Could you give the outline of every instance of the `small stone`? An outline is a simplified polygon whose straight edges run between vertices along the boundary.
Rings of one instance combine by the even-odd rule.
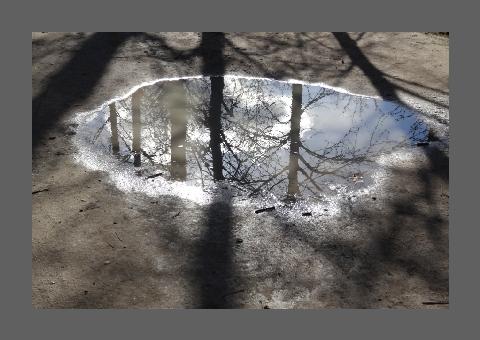
[[[377,198],[376,197],[372,197],[372,200],[376,200]]]
[[[50,285],[51,283],[52,285],[56,283],[55,281],[50,281]]]
[[[239,238],[237,238],[236,241],[237,244],[239,244],[243,242],[243,239]]]
[[[269,309],[271,308],[267,305],[266,305],[262,308],[265,309]]]
[[[108,259],[107,261],[104,262],[104,265],[107,265],[111,263]]]
[[[429,144],[429,142],[419,142],[418,141],[417,146],[428,146]]]
[[[83,212],[85,210],[81,209],[80,208],[79,212]]]
[[[87,295],[88,294],[88,290],[84,290],[84,295]]]

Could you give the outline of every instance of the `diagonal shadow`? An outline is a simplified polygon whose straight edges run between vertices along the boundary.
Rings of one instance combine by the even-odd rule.
[[[45,135],[64,114],[76,103],[80,103],[89,97],[92,92],[104,73],[110,61],[116,52],[134,33],[95,33],[82,43],[81,47],[65,65],[57,72],[50,77],[42,92],[37,95],[32,101],[32,144],[33,150],[38,145],[40,141]]]
[[[445,105],[394,84],[387,79],[388,75],[386,75],[372,64],[370,61],[358,46],[356,41],[351,38],[347,32],[334,32],[333,34],[343,49],[351,59],[353,65],[358,66],[367,77],[383,99],[393,100],[401,102],[396,92],[399,89],[420,98],[441,106],[446,107]]]
[[[378,225],[378,231],[372,231],[368,239],[355,241],[340,239],[316,241],[299,227],[294,224],[282,222],[279,215],[275,217],[283,228],[284,236],[300,241],[330,262],[339,270],[337,289],[340,296],[347,297],[349,302],[345,307],[352,308],[371,308],[376,305],[379,292],[377,289],[379,282],[386,282],[394,288],[396,283],[390,271],[400,272],[403,278],[415,276],[423,280],[432,292],[448,296],[449,279],[447,270],[443,267],[443,260],[448,257],[448,240],[447,221],[443,218],[435,200],[436,184],[448,185],[448,157],[440,150],[433,148],[425,153],[428,159],[426,164],[412,174],[419,183],[417,191],[389,202],[386,211],[376,211],[360,205],[353,213],[352,220],[365,225]],[[429,207],[427,213],[419,209],[419,203]],[[407,174],[401,171],[394,176],[402,178]],[[424,247],[428,240],[433,247]],[[422,236],[426,232],[426,239]]]
[[[403,185],[406,194],[398,193],[392,201],[388,200],[385,210],[375,210],[361,201],[351,211],[350,221],[356,222],[362,229],[372,227],[366,237],[351,240],[339,238],[319,242],[300,226],[282,221],[281,215],[275,215],[286,237],[299,241],[311,248],[338,269],[336,289],[341,300],[347,297],[346,307],[367,308],[377,305],[377,294],[386,292],[376,288],[387,285],[393,289],[407,277],[414,276],[424,281],[430,292],[448,296],[448,288],[449,282],[448,271],[445,267],[445,259],[448,263],[448,222],[439,203],[444,204],[438,199],[439,187],[448,186],[449,174],[449,156],[436,145],[425,148],[426,162],[413,170],[409,169],[395,169],[385,190],[392,190],[407,178],[410,183]],[[293,109],[291,121],[294,121]],[[287,197],[291,189],[287,188]],[[390,271],[396,272],[396,277]],[[339,228],[344,228],[340,223]]]
[[[383,73],[374,66],[367,57],[366,57],[358,46],[356,41],[351,38],[347,32],[334,32],[333,34],[341,46],[349,56],[353,64],[359,67],[362,71],[369,79],[372,84],[377,90],[382,98],[387,99],[392,99],[398,101],[399,99],[396,93],[396,89],[394,85],[384,77]]]
[[[392,83],[387,79],[385,74],[373,65],[358,46],[356,41],[351,38],[347,32],[334,32],[332,33],[346,53],[348,54],[354,66],[358,66],[369,79],[371,83],[377,90],[381,97],[386,100],[393,100],[415,111],[411,106],[401,100],[396,91],[399,89],[419,98],[444,107],[448,107],[445,105],[437,102],[424,96],[422,96],[412,91],[396,85]],[[428,118],[431,118],[442,124],[447,123],[443,119],[433,115],[429,115]],[[438,137],[434,136],[432,137],[436,138]]]

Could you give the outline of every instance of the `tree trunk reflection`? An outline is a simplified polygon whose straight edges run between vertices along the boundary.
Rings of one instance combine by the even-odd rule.
[[[222,168],[223,168],[222,164],[221,137],[222,126],[221,125],[221,106],[223,101],[224,77],[211,77],[211,90],[209,110],[208,124],[210,131],[210,147],[212,154],[214,180],[223,180],[224,178]]]
[[[116,156],[119,152],[119,146],[118,133],[117,116],[117,112],[115,107],[115,103],[113,103],[109,105],[109,113],[110,111],[109,119],[111,127],[111,135],[112,153]]]
[[[302,84],[292,84],[292,109],[290,135],[290,152],[289,161],[288,180],[287,199],[294,200],[299,191],[298,175],[299,165],[300,132],[300,125],[302,110]]]
[[[132,129],[133,135],[132,146],[132,150],[134,154],[134,166],[137,167],[141,166],[141,121],[140,102],[143,94],[143,90],[139,89],[133,94],[132,99]]]
[[[187,105],[186,92],[182,82],[173,82],[168,89],[169,93],[168,98],[171,134],[171,175],[174,180],[185,180],[187,172],[186,169],[186,142],[187,132],[188,110]]]

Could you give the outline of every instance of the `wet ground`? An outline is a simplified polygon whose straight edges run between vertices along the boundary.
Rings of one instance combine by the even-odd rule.
[[[402,99],[394,88],[376,77],[365,55],[352,48],[350,35],[337,35],[323,41],[328,44],[334,38],[364,73],[373,72],[371,83],[380,89],[376,96],[351,94],[351,89],[331,87],[336,84],[228,75],[229,56],[218,48],[243,37],[202,36],[199,52],[210,56],[200,70],[207,76],[173,78],[174,72],[161,79],[144,79],[122,90],[120,85],[94,107],[72,104],[71,113],[55,122],[44,121],[34,128],[32,233],[32,279],[33,305],[38,307],[97,308],[123,307],[170,308],[227,307],[258,308],[444,308],[448,303],[448,109],[432,100],[428,105],[415,98]],[[66,105],[59,89],[53,94],[44,94],[34,98],[34,117],[59,112]],[[165,53],[166,46],[147,49],[145,55]],[[33,80],[35,90],[36,64],[34,47]],[[177,50],[176,60],[190,52]]]

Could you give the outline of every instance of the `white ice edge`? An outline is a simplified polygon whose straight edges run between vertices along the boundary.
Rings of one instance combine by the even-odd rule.
[[[273,81],[288,84],[299,84],[311,86],[316,86],[325,88],[339,93],[346,94],[358,97],[384,100],[380,96],[371,96],[353,93],[345,89],[338,87],[334,87],[322,82],[308,82],[294,79],[280,80],[269,78],[229,74],[222,77],[227,78],[237,78],[251,80],[258,80]],[[193,76],[187,76],[175,77],[159,78],[152,80],[143,82],[133,87],[123,94],[114,97],[108,100],[98,107],[88,111],[81,111],[75,113],[77,114],[88,114],[103,109],[107,106],[117,101],[126,99],[139,89],[145,87],[153,85],[160,82],[194,79],[200,79],[205,78],[208,76],[198,75]],[[389,102],[387,99],[383,101]],[[212,77],[218,77],[217,75]]]

